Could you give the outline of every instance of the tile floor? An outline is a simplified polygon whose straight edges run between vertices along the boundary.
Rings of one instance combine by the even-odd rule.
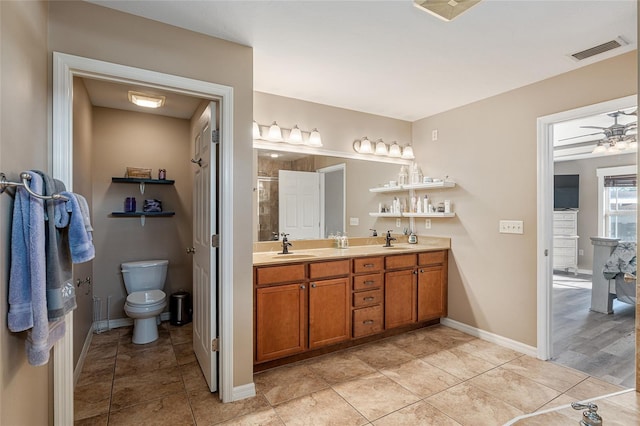
[[[132,345],[130,328],[116,329],[94,336],[75,393],[76,425],[374,425],[500,425],[520,415],[618,391],[624,388],[588,376],[575,370],[539,360],[439,325],[255,374],[256,397],[223,405],[207,388],[191,348],[191,326],[175,327],[163,322],[158,341],[145,345]],[[640,424],[640,399],[634,391],[601,403],[599,412],[608,424]],[[522,420],[517,424],[578,424],[581,414],[570,409],[551,414]]]

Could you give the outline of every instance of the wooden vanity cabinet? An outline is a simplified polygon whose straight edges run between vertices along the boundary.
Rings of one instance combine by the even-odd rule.
[[[309,264],[309,349],[313,349],[347,340],[351,338],[350,297],[351,293],[349,271],[350,273],[350,260],[341,260],[326,262],[315,262]]]
[[[416,276],[417,254],[401,255],[387,256],[385,259],[385,268],[387,271],[385,274],[385,329],[389,329],[417,322],[417,280]]]
[[[418,268],[417,293],[418,308],[417,317],[418,321],[424,321],[447,316],[447,251],[437,251],[435,252],[420,253],[418,257]]]

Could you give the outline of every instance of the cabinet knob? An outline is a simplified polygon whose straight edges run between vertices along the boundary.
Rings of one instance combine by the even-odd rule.
[[[301,285],[300,287],[301,289],[305,289],[307,287],[305,285]]]
[[[311,286],[312,288],[316,288],[316,283],[312,283]]]
[[[417,273],[419,272],[414,270],[412,273],[415,275],[419,274]]]
[[[423,268],[422,270],[421,268],[420,273],[424,273],[425,272]]]

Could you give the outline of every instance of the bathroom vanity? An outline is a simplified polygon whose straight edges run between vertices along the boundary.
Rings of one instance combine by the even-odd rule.
[[[288,254],[280,254],[275,249],[278,243],[256,243],[266,251],[254,251],[254,362],[256,371],[291,362],[438,323],[440,318],[447,315],[447,270],[449,239],[420,237],[420,244],[409,244],[401,241],[392,247],[383,247],[384,238],[370,238],[352,239],[349,249],[332,249],[330,240],[317,240],[320,246],[304,241],[294,242],[294,250]],[[330,246],[322,247],[323,241]]]

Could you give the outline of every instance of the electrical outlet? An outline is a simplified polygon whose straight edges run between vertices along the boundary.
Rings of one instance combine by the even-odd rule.
[[[359,224],[359,218],[357,217],[350,217],[350,226],[358,226]]]
[[[401,221],[401,219],[399,218],[397,219],[396,220],[396,227],[400,228],[402,226]]]
[[[434,130],[432,130],[432,141],[437,141],[438,139],[438,130],[436,129]]]
[[[431,219],[425,219],[425,229],[431,229]]]
[[[584,251],[583,249],[579,249],[578,252],[579,255],[582,256],[584,255]]]
[[[499,225],[499,233],[520,234],[524,234],[523,221],[515,220],[500,220]]]

